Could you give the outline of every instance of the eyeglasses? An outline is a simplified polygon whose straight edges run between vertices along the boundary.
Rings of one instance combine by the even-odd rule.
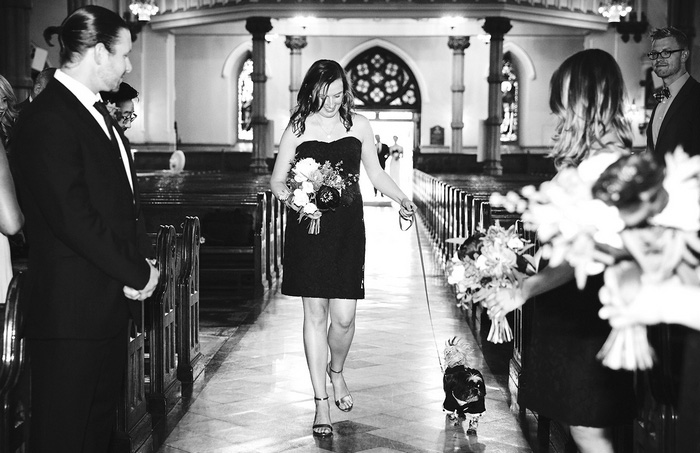
[[[660,52],[652,51],[646,54],[650,60],[655,60],[659,58],[659,56],[660,56],[665,59],[670,57],[672,53],[679,52],[684,50],[686,49],[678,49],[674,50],[664,50]]]
[[[131,123],[138,117],[135,113],[128,113],[126,114],[122,113],[118,113],[117,118],[118,116],[118,121],[125,121]]]

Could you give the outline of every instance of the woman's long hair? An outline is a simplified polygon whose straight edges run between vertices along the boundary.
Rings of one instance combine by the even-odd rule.
[[[0,116],[0,139],[5,147],[7,147],[11,129],[15,122],[19,113],[16,107],[17,103],[17,99],[14,93],[14,91],[10,83],[0,74],[0,98],[4,98],[7,106]]]
[[[343,99],[339,112],[340,118],[347,132],[352,126],[352,116],[354,108],[354,97],[348,76],[341,66],[333,60],[317,60],[309,69],[304,78],[297,97],[297,105],[292,114],[289,122],[296,136],[301,136],[305,130],[305,122],[308,116],[319,111],[323,104],[321,96],[326,94],[329,85],[336,80],[342,80],[343,88]]]
[[[611,55],[599,49],[590,49],[579,52],[565,60],[552,77],[550,85],[551,93],[549,104],[553,114],[557,117],[558,121],[554,138],[555,142],[551,155],[556,167],[576,166],[589,155],[592,149],[615,145],[631,148],[633,136],[630,124],[624,115],[625,89],[623,78],[619,67]]]
[[[112,11],[102,7],[89,5],[77,9],[66,18],[60,26],[51,26],[45,29],[43,36],[49,46],[53,46],[51,39],[52,35],[57,34],[60,50],[60,62],[61,66],[72,63],[78,62],[86,50],[97,45],[98,43],[102,43],[108,51],[112,53],[121,29],[130,30],[122,18]]]

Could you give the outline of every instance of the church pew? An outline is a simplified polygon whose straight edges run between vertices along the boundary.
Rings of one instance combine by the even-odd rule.
[[[172,193],[168,194],[146,194],[143,198],[144,213],[149,231],[153,231],[161,224],[172,224],[180,228],[179,222],[186,216],[198,216],[201,223],[203,243],[201,249],[201,278],[203,286],[206,290],[213,291],[220,289],[242,294],[261,295],[268,284],[263,282],[263,275],[266,271],[257,260],[257,256],[266,251],[261,248],[263,221],[263,199],[256,193],[241,192],[225,194]]]
[[[197,217],[188,217],[184,220],[182,234],[177,234],[173,225],[161,226],[156,238],[156,259],[161,275],[155,291],[141,306],[144,311],[140,326],[130,321],[130,334],[124,390],[117,413],[117,426],[111,448],[112,453],[135,453],[151,438],[153,427],[160,423],[181,396],[183,391],[189,389],[204,367],[199,344],[199,302],[198,277],[200,233],[199,224]]]
[[[24,346],[24,339],[21,333],[22,329],[22,321],[20,304],[20,290],[23,273],[16,273],[9,285],[6,299],[0,306],[0,326],[2,326],[2,345],[0,369],[0,452],[12,453],[25,451],[28,433],[28,421],[30,398],[27,385],[23,385],[27,376],[20,381],[20,376],[24,366],[25,355]]]
[[[179,381],[186,386],[191,385],[204,368],[199,337],[200,277],[200,256],[199,258],[201,233],[200,220],[195,216],[187,216],[185,220],[182,235],[178,237],[178,269],[176,281],[176,308],[178,340],[177,345],[178,360],[176,373]]]
[[[249,291],[254,296],[261,296],[280,275],[283,245],[284,211],[283,204],[274,198],[269,190],[257,179],[230,182],[228,175],[218,176],[207,173],[192,175],[182,183],[175,183],[172,179],[155,180],[150,176],[146,189],[142,191],[142,203],[149,231],[155,231],[160,224],[172,224],[188,214],[200,217],[203,241],[201,252],[201,282],[206,291],[219,289],[232,290],[239,294]]]
[[[117,408],[117,423],[110,448],[113,453],[135,453],[151,434],[152,424],[152,418],[148,408],[148,400],[146,394],[145,341],[145,325],[143,321],[144,304],[140,303],[142,322],[129,321],[129,333],[127,355],[127,364],[121,398]]]
[[[146,312],[147,326],[146,330],[148,375],[147,392],[149,403],[149,412],[155,417],[164,417],[179,397],[180,386],[177,377],[177,352],[176,295],[177,261],[179,251],[177,247],[177,234],[173,225],[162,225],[157,234],[156,257],[161,275],[158,285],[152,296],[146,300]]]

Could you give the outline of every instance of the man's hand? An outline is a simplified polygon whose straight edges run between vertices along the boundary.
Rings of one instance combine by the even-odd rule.
[[[124,286],[123,291],[126,297],[133,300],[138,300],[142,301],[151,296],[157,286],[159,279],[159,272],[155,265],[155,260],[147,260],[150,268],[150,275],[149,280],[143,289],[139,290],[126,286]]]

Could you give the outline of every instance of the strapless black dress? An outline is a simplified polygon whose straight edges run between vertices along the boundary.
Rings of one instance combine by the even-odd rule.
[[[286,225],[283,264],[282,293],[286,295],[319,298],[364,299],[365,231],[363,213],[363,203],[359,183],[355,180],[342,191],[340,206],[333,211],[324,212],[320,220],[320,232],[316,234],[308,234],[309,219],[303,219],[299,222],[297,212],[289,208]],[[362,149],[362,144],[357,138],[348,136],[332,142],[309,141],[298,145],[295,158],[312,158],[321,164],[329,161],[332,166],[340,162],[341,176],[359,175]]]

